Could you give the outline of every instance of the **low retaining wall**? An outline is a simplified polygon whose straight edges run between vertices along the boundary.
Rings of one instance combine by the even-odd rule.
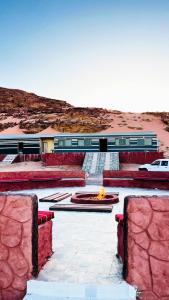
[[[4,159],[6,155],[0,154],[0,162]]]
[[[0,194],[0,299],[4,300],[11,299],[19,300],[23,298],[26,293],[26,283],[33,275],[37,274],[38,268],[37,262],[38,260],[37,253],[38,241],[37,236],[38,234],[37,217],[38,204],[37,197],[32,195],[31,196],[19,194],[20,195],[4,194]]]
[[[144,300],[165,300],[169,299],[169,221],[169,197],[165,196],[129,196],[125,198],[124,205],[124,267],[123,269],[124,277],[129,284],[136,286],[141,293],[139,299]]]
[[[103,186],[108,187],[131,187],[144,188],[148,188],[152,189],[156,188],[165,190],[169,189],[169,172],[158,172],[138,171],[104,171],[103,176]]]
[[[68,152],[66,153],[47,153],[43,155],[43,161],[46,167],[47,166],[65,165],[78,165],[82,166],[84,161],[85,153],[83,152],[76,153]]]
[[[130,163],[141,164],[150,163],[157,159],[160,159],[164,157],[163,152],[119,152],[119,159],[120,163]]]
[[[16,157],[15,162],[31,161],[39,161],[43,160],[43,156],[45,155],[41,154],[18,154],[17,159]]]
[[[62,187],[85,186],[85,173],[82,171],[31,171],[33,172],[30,171],[26,172],[0,172],[0,191],[6,191],[23,190],[28,189],[47,188]]]

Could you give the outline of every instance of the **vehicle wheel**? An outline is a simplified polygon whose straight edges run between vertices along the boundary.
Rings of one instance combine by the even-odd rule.
[[[141,168],[141,169],[138,170],[140,171],[149,171],[145,168]]]

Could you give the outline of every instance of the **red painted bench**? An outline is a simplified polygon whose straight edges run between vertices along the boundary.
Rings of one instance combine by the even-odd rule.
[[[117,246],[117,256],[123,263],[124,258],[124,254],[123,237],[123,225],[124,215],[122,214],[117,214],[115,215],[115,219],[118,223],[117,230],[117,239],[118,237]]]
[[[54,212],[46,211],[38,211],[38,271],[42,270],[41,269],[47,261],[52,254],[53,253],[52,248],[52,220],[54,217]]]
[[[38,225],[42,224],[52,219],[53,217],[54,219],[54,212],[46,211],[38,211]]]
[[[45,181],[53,181],[60,180],[63,178],[32,178],[34,179],[29,179],[29,180],[34,182]]]

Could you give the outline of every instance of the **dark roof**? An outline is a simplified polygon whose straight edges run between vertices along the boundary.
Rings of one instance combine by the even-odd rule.
[[[68,137],[75,138],[84,137],[88,138],[93,137],[104,137],[123,136],[136,136],[151,135],[156,136],[156,134],[154,132],[150,131],[141,131],[139,132],[126,132],[102,133],[72,133],[46,134],[39,134],[41,133],[35,134],[22,134],[10,135],[0,134],[0,139],[11,140],[11,139],[22,140],[34,139],[47,138],[53,138]]]

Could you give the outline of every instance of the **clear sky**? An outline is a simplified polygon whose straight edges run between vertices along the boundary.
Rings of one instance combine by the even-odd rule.
[[[66,100],[75,106],[96,106],[127,111],[169,111],[169,0],[0,0],[0,86],[21,89],[49,97]]]

